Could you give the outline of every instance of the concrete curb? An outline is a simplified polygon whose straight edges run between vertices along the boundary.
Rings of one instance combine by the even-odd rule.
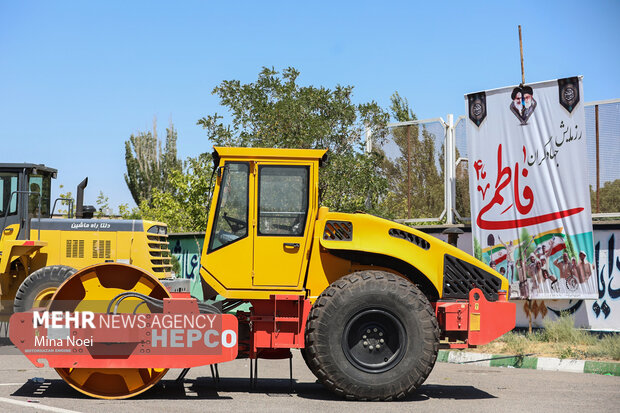
[[[468,364],[491,367],[499,367],[522,368],[552,371],[559,371],[579,373],[590,373],[607,375],[620,376],[620,362],[605,362],[552,358],[546,357],[514,356],[498,355],[482,353],[476,353],[453,350],[439,350],[437,361],[459,364]]]

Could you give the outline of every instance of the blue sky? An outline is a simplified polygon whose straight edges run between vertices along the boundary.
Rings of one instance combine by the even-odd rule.
[[[374,100],[387,109],[390,95],[396,90],[409,101],[420,119],[464,113],[464,93],[520,83],[520,71],[517,24],[523,25],[526,82],[532,82],[583,74],[585,101],[620,98],[620,1],[412,2],[379,1],[307,2],[278,1],[198,2],[113,1],[87,2],[12,1],[0,0],[0,162],[39,162],[59,169],[53,195],[57,197],[59,183],[72,192],[84,176],[90,177],[84,201],[93,205],[100,189],[110,198],[111,205],[134,204],[124,182],[124,143],[133,132],[150,129],[154,115],[158,118],[160,137],[171,118],[179,132],[178,149],[182,159],[212,149],[196,120],[208,114],[225,112],[210,91],[223,80],[254,81],[263,65],[281,69],[292,65],[301,72],[299,83],[320,86],[353,85],[356,103]]]

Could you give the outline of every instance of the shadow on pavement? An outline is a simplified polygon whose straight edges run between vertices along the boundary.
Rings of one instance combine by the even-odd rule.
[[[418,391],[403,399],[394,401],[396,403],[401,402],[422,401],[432,399],[471,400],[486,399],[496,398],[497,397],[473,386],[453,385],[423,385]],[[344,400],[336,396],[320,384],[316,383],[311,391],[306,392],[299,388],[300,384],[296,384],[295,388],[298,396],[303,398],[329,400]],[[307,383],[301,383],[301,385],[310,385]]]
[[[294,393],[290,393],[290,382],[286,379],[263,378],[258,380],[257,389],[251,390],[248,378],[221,378],[217,386],[210,377],[199,377],[195,379],[187,379],[183,382],[178,382],[174,380],[163,380],[147,391],[131,399],[138,400],[155,400],[159,399],[176,400],[199,399],[233,399],[228,395],[220,395],[220,393],[250,393],[263,394],[269,397],[290,397],[295,396],[308,399],[343,401],[318,382],[294,382]],[[418,391],[402,401],[421,401],[431,399],[473,400],[493,398],[497,397],[471,386],[455,385],[440,385],[428,384],[421,387]],[[89,397],[73,389],[61,379],[46,379],[41,381],[30,380],[10,395],[13,396],[47,398],[89,399]]]
[[[418,394],[426,395],[429,399],[442,399],[465,400],[492,399],[497,397],[473,386],[467,385],[441,385],[427,384],[429,385],[424,385],[418,390]]]

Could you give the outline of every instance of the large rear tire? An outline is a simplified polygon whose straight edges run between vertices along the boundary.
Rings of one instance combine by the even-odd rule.
[[[46,307],[49,303],[54,293],[62,283],[78,270],[71,267],[63,265],[54,265],[41,268],[35,271],[26,278],[19,287],[14,300],[14,312],[24,312],[29,310],[34,307]]]
[[[439,344],[439,330],[434,312],[424,294],[413,284],[404,278],[382,271],[361,271],[342,277],[327,288],[314,303],[306,326],[306,354],[309,368],[325,386],[337,394],[348,399],[361,400],[385,400],[402,399],[420,387],[430,373],[436,360]]]

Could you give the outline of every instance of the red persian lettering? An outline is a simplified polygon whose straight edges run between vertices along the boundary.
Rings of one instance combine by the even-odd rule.
[[[481,160],[477,160],[474,164],[474,167],[476,171],[477,179],[478,181],[482,176],[482,180],[486,178],[486,173],[484,170],[484,165]]]
[[[501,192],[511,183],[513,175],[514,179],[513,193],[517,210],[521,215],[526,215],[532,210],[534,203],[534,195],[532,189],[525,184],[522,194],[524,202],[522,201],[519,189],[519,162],[515,163],[514,176],[509,166],[503,167],[502,162],[502,147],[501,143],[498,147],[497,159],[498,171],[497,179],[495,185],[495,192],[489,203],[484,206],[480,211],[477,217],[476,222],[479,228],[489,230],[496,230],[509,229],[534,225],[563,218],[575,214],[580,213],[585,208],[573,208],[561,211],[530,217],[511,220],[505,220],[497,221],[484,219],[484,215],[488,212],[496,205],[503,205],[505,200]],[[528,175],[527,169],[523,168],[521,174],[525,179]],[[478,173],[478,162],[482,165],[481,161],[477,161],[474,165]],[[505,213],[512,205],[504,209]],[[484,190],[483,195],[483,201],[485,196]]]

